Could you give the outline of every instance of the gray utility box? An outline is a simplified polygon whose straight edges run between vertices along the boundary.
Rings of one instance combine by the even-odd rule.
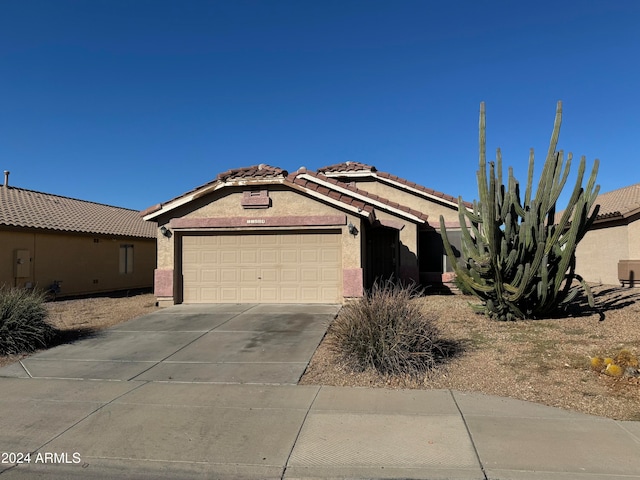
[[[629,286],[634,286],[635,283],[638,283],[638,275],[640,275],[640,260],[620,260],[618,264],[618,276],[620,281],[622,285],[629,284]]]

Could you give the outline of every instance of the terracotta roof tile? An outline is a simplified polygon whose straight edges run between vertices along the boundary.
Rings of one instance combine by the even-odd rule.
[[[156,223],[142,220],[139,211],[122,208],[35,191],[8,186],[0,186],[0,225],[5,226],[34,228],[61,231],[134,237],[156,238]]]
[[[265,164],[261,164],[252,166],[229,170],[218,175],[217,179],[221,181],[227,181],[236,179],[259,178],[287,177],[288,173],[287,171],[277,167],[273,167]]]
[[[617,216],[624,216],[636,210],[640,209],[640,182],[633,185],[598,195],[594,203],[600,205],[600,209],[598,219],[602,219]]]
[[[376,172],[376,167],[365,164],[358,162],[347,161],[345,162],[328,166],[318,169],[318,172],[322,173],[329,172],[353,172],[357,171]]]

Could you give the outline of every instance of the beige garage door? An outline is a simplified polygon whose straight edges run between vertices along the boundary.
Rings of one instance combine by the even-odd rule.
[[[183,236],[183,302],[188,303],[336,303],[342,300],[341,238],[339,233],[284,233],[280,232],[269,234],[221,234],[202,236]]]

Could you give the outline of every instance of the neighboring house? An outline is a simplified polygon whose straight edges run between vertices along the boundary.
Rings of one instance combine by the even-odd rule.
[[[581,275],[586,281],[591,282],[614,285],[620,284],[621,280],[627,281],[634,280],[635,286],[639,284],[640,271],[637,270],[640,265],[640,183],[602,194],[598,196],[595,203],[600,205],[598,216],[590,229],[578,245],[576,251],[576,272]],[[629,275],[627,267],[631,261],[636,261],[631,264],[634,278],[620,278]],[[619,273],[619,263],[623,270]]]
[[[219,174],[216,179],[178,197],[145,210],[142,214],[145,220],[158,221],[158,258],[155,276],[155,291],[160,305],[183,303],[261,302],[266,303],[333,303],[360,296],[378,278],[392,277],[407,281],[420,282],[422,264],[441,283],[444,266],[441,244],[432,250],[428,237],[439,224],[439,214],[443,213],[453,228],[458,207],[453,198],[395,177],[377,172],[374,167],[350,163],[326,167],[317,173],[302,168],[292,173],[265,164],[232,170]],[[370,179],[365,183],[350,177],[358,172]]]
[[[79,295],[151,287],[156,259],[156,226],[151,222],[145,222],[137,211],[105,205],[14,187],[8,185],[8,172],[5,172],[5,182],[0,187],[0,285],[46,289],[56,282],[61,282],[59,296]]]

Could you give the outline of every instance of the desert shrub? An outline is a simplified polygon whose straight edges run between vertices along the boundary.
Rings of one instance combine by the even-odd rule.
[[[402,285],[388,281],[374,286],[362,299],[346,305],[329,328],[329,344],[334,352],[338,354],[345,363],[355,370],[361,371],[371,368],[383,374],[401,374],[417,375],[431,369],[451,353],[451,342],[442,339],[432,317],[425,314],[421,306],[412,299],[419,293],[415,287]]]
[[[47,346],[48,342],[55,336],[55,329],[47,322],[48,312],[44,303],[43,294],[33,291],[23,289],[2,287],[0,291],[0,355],[30,352]]]

